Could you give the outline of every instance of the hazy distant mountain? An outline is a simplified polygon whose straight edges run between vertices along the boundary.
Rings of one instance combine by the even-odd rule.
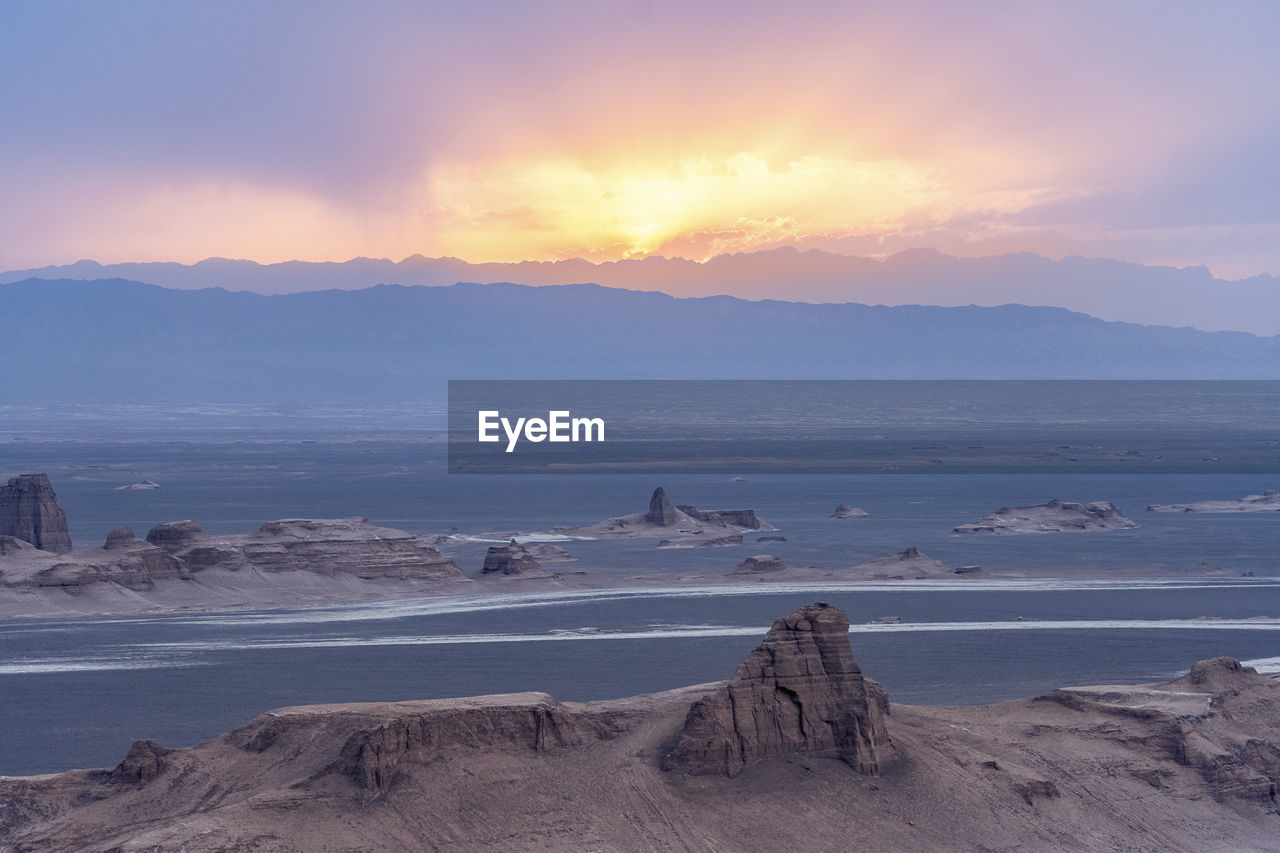
[[[440,399],[449,378],[1280,378],[1280,338],[1111,323],[1057,308],[822,305],[716,297],[689,299],[589,285],[551,287],[463,284],[446,287],[391,286],[272,296],[216,289],[172,290],[125,280],[79,281],[29,280],[0,286],[0,315],[6,319],[0,342],[0,382],[5,402],[136,401],[176,402]]]
[[[384,283],[411,285],[446,285],[461,281],[512,282],[540,285],[587,282],[687,296],[729,294],[753,299],[782,297],[807,302],[858,302],[868,304],[988,305],[1019,304],[1063,307],[1109,320],[1216,330],[1233,329],[1264,335],[1280,334],[1280,279],[1265,275],[1239,281],[1216,280],[1205,267],[1176,268],[1076,257],[1056,261],[1025,253],[964,260],[924,249],[905,252],[880,260],[784,248],[748,254],[721,255],[704,263],[654,257],[597,264],[581,260],[474,265],[452,258],[431,259],[416,255],[399,262],[361,258],[342,263],[291,262],[264,266],[250,261],[211,259],[192,265],[157,263],[103,265],[91,262],[0,274],[0,283],[33,277],[83,279],[119,277],[183,289],[213,287],[275,294],[330,289],[358,289]]]

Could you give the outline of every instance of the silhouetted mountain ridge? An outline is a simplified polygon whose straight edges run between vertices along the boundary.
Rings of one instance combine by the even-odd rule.
[[[846,302],[892,305],[913,303],[945,306],[1018,304],[1059,306],[1108,320],[1220,330],[1241,330],[1263,335],[1280,334],[1280,281],[1267,274],[1237,281],[1218,280],[1203,266],[1179,268],[1070,256],[1057,261],[1027,252],[963,259],[928,249],[912,249],[882,260],[783,247],[755,252],[719,255],[701,263],[679,258],[650,257],[595,263],[580,259],[471,264],[456,258],[427,258],[416,254],[398,262],[360,257],[340,264],[294,261],[263,265],[251,261],[213,258],[190,265],[171,263],[135,263],[104,266],[92,261],[0,274],[0,283],[35,278],[88,280],[119,277],[183,289],[214,287],[268,293],[290,293],[334,288],[359,289],[382,283],[443,286],[461,281],[547,285],[593,282],[612,287],[662,291],[682,296],[733,295],[754,300],[779,296],[815,303]]]
[[[126,280],[30,280],[0,286],[0,315],[9,318],[0,348],[0,380],[9,402],[128,401],[294,401],[348,399],[442,399],[448,378],[1280,378],[1280,338],[1111,323],[1060,308],[885,306],[749,301],[727,296],[689,298],[587,285],[547,286],[458,284],[444,287],[381,285],[357,291],[335,290],[271,296],[217,289],[173,290]]]

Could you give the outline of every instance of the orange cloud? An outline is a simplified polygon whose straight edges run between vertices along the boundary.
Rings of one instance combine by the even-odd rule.
[[[575,255],[601,259],[674,253],[700,260],[714,255],[816,236],[901,232],[920,216],[942,221],[971,208],[1017,213],[1044,196],[1043,189],[962,193],[951,185],[945,164],[898,159],[856,160],[826,155],[801,155],[788,160],[743,150],[723,157],[701,155],[654,163],[631,159],[589,166],[567,160],[501,163],[480,169],[445,164],[435,168],[427,184],[433,201],[428,242],[473,261],[507,261]]]

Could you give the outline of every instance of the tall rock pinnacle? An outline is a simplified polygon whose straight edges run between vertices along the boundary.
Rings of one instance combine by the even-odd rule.
[[[662,760],[663,769],[699,775],[735,775],[759,761],[793,752],[841,759],[863,774],[876,775],[893,760],[893,750],[884,723],[888,700],[879,684],[863,677],[851,654],[848,616],[838,607],[818,602],[775,622],[762,642],[739,667],[733,679],[693,705],[673,746]]]
[[[676,511],[666,494],[664,488],[658,487],[652,494],[648,511],[645,518],[648,523],[665,527],[674,525],[676,521]]]
[[[12,536],[30,543],[37,548],[62,554],[72,550],[65,511],[58,501],[47,474],[26,474],[9,479],[7,486],[0,487],[0,536]]]

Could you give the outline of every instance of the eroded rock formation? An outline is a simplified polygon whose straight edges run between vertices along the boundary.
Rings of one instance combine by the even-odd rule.
[[[1042,701],[1056,702],[1079,712],[1099,712],[1115,718],[1130,717],[1144,721],[1150,731],[1145,741],[1151,757],[1194,769],[1216,801],[1246,800],[1273,807],[1280,784],[1280,740],[1215,736],[1213,729],[1222,718],[1246,720],[1257,716],[1260,702],[1267,701],[1254,690],[1260,680],[1256,671],[1231,658],[1221,657],[1195,663],[1188,674],[1160,688],[1126,685],[1059,688],[1041,697]],[[1158,774],[1150,784],[1160,786]]]
[[[547,574],[538,561],[522,544],[513,539],[506,546],[489,546],[482,568],[481,575],[524,576],[545,575]]]
[[[752,509],[732,510],[703,510],[690,505],[680,505],[676,508],[684,514],[701,522],[721,526],[727,526],[750,530],[767,530],[775,528],[760,520]]]
[[[982,706],[928,707],[896,705],[891,719],[882,689],[858,673],[849,651],[844,614],[818,604],[779,621],[731,681],[603,702],[559,702],[543,693],[292,707],[265,713],[232,732],[184,750],[138,740],[116,768],[0,779],[0,848],[44,853],[109,853],[122,850],[261,851],[339,850],[398,851],[427,846],[453,851],[728,850],[760,853],[796,849],[967,853],[974,850],[1133,850],[1192,853],[1208,850],[1280,851],[1275,792],[1280,778],[1280,683],[1230,659],[1205,660],[1171,683],[1064,688],[1040,698]]]
[[[749,654],[732,680],[693,705],[673,746],[663,757],[662,768],[697,775],[734,776],[757,762],[793,752],[841,759],[861,773],[877,776],[894,758],[884,720],[888,702],[879,686],[865,679],[853,658],[849,641],[849,620],[840,608],[818,602],[773,623],[762,644]]]
[[[736,575],[747,575],[764,574],[787,571],[791,568],[779,557],[772,555],[757,555],[746,558],[729,574]]]
[[[649,508],[645,516],[646,522],[653,525],[664,527],[674,526],[678,519],[675,509],[665,492],[664,487],[657,487],[652,495],[649,504]]]
[[[1110,502],[1073,503],[1055,499],[1045,504],[1019,507],[1003,507],[976,523],[960,525],[953,532],[964,534],[1024,534],[1070,532],[1091,532],[1134,528],[1138,525],[1124,516],[1121,511]]]
[[[746,530],[769,531],[777,529],[756,515],[754,510],[704,510],[688,505],[673,505],[661,486],[652,493],[647,511],[608,519],[585,527],[555,527],[552,532],[578,537],[597,538],[639,538],[646,537],[696,540],[700,538],[719,537]]]
[[[945,576],[956,573],[943,562],[921,552],[913,545],[899,552],[881,556],[854,567],[852,571],[874,579],[920,579]]]
[[[119,587],[141,593],[157,590],[162,581],[192,581],[199,573],[212,572],[212,587],[197,584],[184,589],[180,595],[225,597],[242,588],[248,596],[263,588],[263,575],[296,572],[325,577],[348,575],[364,580],[392,579],[440,581],[461,580],[461,572],[455,564],[407,532],[374,526],[364,519],[290,519],[265,523],[255,534],[212,537],[191,520],[154,526],[145,540],[137,538],[131,528],[123,527],[110,531],[102,547],[55,554],[11,536],[0,537],[1,576],[4,587],[27,594],[62,590],[91,608],[94,600],[107,607],[120,600]],[[306,583],[308,590],[316,590],[315,583]],[[236,575],[247,573],[242,583]],[[277,583],[288,588],[288,580]],[[350,589],[336,584],[333,589]]]
[[[0,536],[11,536],[29,543],[39,549],[56,553],[64,553],[73,550],[65,511],[58,500],[47,475],[42,473],[19,475],[10,479],[5,487],[0,487]]]
[[[1149,512],[1221,513],[1264,512],[1280,512],[1280,493],[1275,490],[1265,490],[1259,494],[1249,495],[1237,500],[1214,500],[1190,503],[1168,504],[1153,504],[1146,507]]]
[[[132,546],[144,542],[138,538],[131,527],[123,526],[109,532],[107,537],[103,546],[103,550],[116,550]]]
[[[147,541],[164,549],[195,572],[214,568],[236,571],[253,569],[262,572],[304,571],[327,575],[345,573],[364,579],[438,579],[460,577],[460,569],[418,537],[400,530],[381,527],[359,517],[340,519],[284,519],[265,523],[253,534],[214,536],[206,533],[192,520],[157,525],[148,533]]]

